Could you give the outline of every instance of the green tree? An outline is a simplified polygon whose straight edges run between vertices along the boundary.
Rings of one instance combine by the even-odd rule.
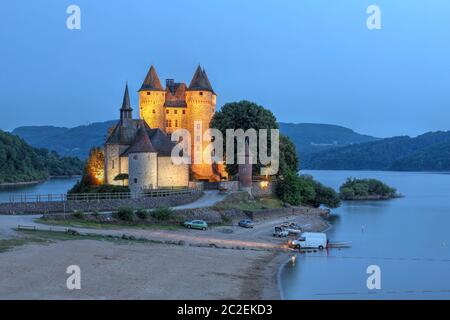
[[[340,190],[340,197],[345,200],[348,200],[362,198],[370,196],[382,197],[387,198],[392,198],[397,196],[397,191],[393,188],[378,180],[374,179],[364,179],[348,178],[345,183],[341,185]]]
[[[277,182],[276,194],[279,198],[281,200],[292,205],[299,205],[302,201],[302,189],[305,189],[305,186],[303,186],[297,173],[292,171],[290,172],[286,172]],[[305,196],[309,193],[308,197],[315,191],[312,189],[307,190],[303,190],[303,195]]]
[[[259,129],[267,129],[269,142],[268,145],[269,153],[271,149],[270,129],[280,129],[275,117],[271,111],[255,103],[243,100],[245,101],[228,103],[223,106],[220,111],[215,113],[210,124],[210,128],[215,128],[221,131],[224,137],[224,149],[225,151],[226,133],[226,129],[241,129],[245,131],[249,129],[254,129],[258,132]],[[294,144],[290,141],[288,137],[280,135],[280,166],[279,175],[291,170],[296,171],[298,168],[298,160]],[[228,173],[232,176],[236,175],[238,171],[238,164],[227,164],[226,168]],[[253,174],[258,175],[262,166],[259,162],[253,166]],[[235,154],[235,163],[237,162]]]
[[[295,145],[287,136],[280,134],[280,160],[279,175],[283,175],[288,172],[291,171],[297,172],[300,168],[299,167],[299,161]]]

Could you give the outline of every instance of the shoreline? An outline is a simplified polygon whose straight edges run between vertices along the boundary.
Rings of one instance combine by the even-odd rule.
[[[34,185],[44,183],[50,180],[55,179],[65,179],[78,178],[82,176],[78,175],[71,175],[69,176],[50,176],[48,179],[44,180],[23,181],[21,182],[14,182],[0,183],[0,187],[10,187],[21,186]]]
[[[278,253],[277,263],[278,267],[275,273],[272,273],[272,279],[276,282],[276,286],[271,289],[276,292],[277,298],[270,296],[265,296],[263,291],[262,294],[262,299],[269,300],[273,299],[280,300],[285,300],[283,292],[283,289],[281,281],[281,275],[284,268],[291,260],[292,255],[287,252],[282,253]],[[322,218],[328,226],[324,229],[320,230],[316,230],[316,232],[326,232],[334,227],[330,222]]]
[[[48,180],[43,180],[41,181],[36,181],[18,182],[4,183],[0,183],[0,187],[8,187],[12,186],[12,187],[16,186],[20,186],[33,185],[39,184],[44,182]]]
[[[39,267],[35,271],[25,274],[17,273],[17,269],[0,263],[0,271],[15,274],[15,281],[11,282],[7,279],[0,280],[0,285],[16,288],[18,281],[28,282],[28,276],[38,280],[32,294],[36,294],[42,299],[70,299],[69,293],[58,291],[56,287],[49,287],[48,283],[54,285],[54,274],[47,269],[56,267],[47,264],[45,259],[35,259],[43,255],[50,258],[60,254],[63,258],[59,263],[64,264],[76,262],[86,265],[92,287],[79,296],[90,299],[115,298],[180,299],[193,298],[191,288],[197,288],[195,297],[199,299],[214,299],[279,300],[283,298],[280,276],[283,267],[296,252],[280,245],[286,241],[271,236],[273,226],[286,221],[296,222],[302,225],[306,231],[328,230],[331,223],[317,213],[310,212],[297,215],[277,215],[263,218],[259,222],[260,228],[252,232],[236,226],[226,226],[233,231],[232,236],[223,232],[224,227],[214,228],[208,231],[199,232],[182,229],[172,231],[128,229],[108,230],[79,229],[81,233],[101,235],[113,234],[119,239],[122,234],[134,235],[137,240],[143,237],[155,243],[126,242],[106,237],[111,241],[102,241],[79,238],[64,242],[57,240],[49,246],[31,243],[7,252],[0,253],[7,259],[17,261],[17,267],[33,264]],[[137,290],[132,290],[125,281],[127,268],[140,268],[144,265],[152,265],[155,270],[149,274],[143,270],[135,280],[139,280]],[[98,270],[98,264],[116,274],[121,283],[111,284],[100,292],[95,283],[105,283],[103,272],[93,276]],[[177,276],[186,267],[195,271],[185,290],[178,290],[175,296],[173,290],[178,287]],[[16,291],[12,297],[23,299],[29,297],[29,292]],[[152,282],[153,291],[148,294],[148,283]],[[68,251],[77,252],[75,255],[65,256]],[[174,241],[183,240],[181,244],[174,245]],[[78,246],[84,247],[82,251],[78,251]],[[215,283],[214,287],[209,286],[211,282]],[[109,252],[104,259],[104,252]],[[183,267],[178,263],[183,260]],[[122,242],[120,246],[113,243]],[[40,274],[36,279],[36,272]],[[254,246],[262,244],[259,248]]]

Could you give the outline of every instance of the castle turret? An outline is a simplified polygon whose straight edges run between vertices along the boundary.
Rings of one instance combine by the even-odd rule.
[[[157,152],[152,143],[143,125],[139,130],[133,143],[127,151],[128,159],[128,171],[129,176],[128,178],[130,191],[133,195],[137,195],[145,191],[145,190],[157,188],[158,175],[157,166]]]
[[[165,129],[165,116],[164,109],[165,97],[165,93],[155,69],[153,65],[152,65],[149,70],[145,79],[139,91],[140,118],[144,120],[152,128],[159,128],[163,130]]]
[[[248,192],[251,197],[253,196],[252,193],[252,155],[250,151],[249,145],[249,141],[246,139],[245,144],[244,154],[238,154],[238,174],[240,186],[240,190]]]
[[[120,116],[121,126],[124,127],[132,127],[133,122],[132,117],[132,110],[130,102],[128,87],[127,83],[126,85],[123,100],[122,106],[120,110]]]
[[[213,169],[211,164],[204,163],[195,163],[195,156],[201,161],[205,147],[210,143],[208,141],[204,142],[203,139],[205,131],[209,129],[209,124],[215,111],[216,103],[216,95],[206,74],[205,70],[200,67],[199,65],[194,75],[186,92],[186,100],[189,116],[187,129],[190,131],[192,139],[192,154],[193,158],[192,171],[195,179],[204,180],[213,180],[216,176],[218,180],[221,178],[214,174]],[[202,143],[201,148],[198,144],[196,147],[194,142]]]

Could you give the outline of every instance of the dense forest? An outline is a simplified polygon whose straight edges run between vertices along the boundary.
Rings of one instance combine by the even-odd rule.
[[[302,168],[314,169],[337,170],[388,170],[411,171],[445,171],[450,170],[450,131],[444,132],[435,132],[427,133],[414,138],[404,136],[384,139],[376,141],[357,144],[314,153],[302,158]]]
[[[82,173],[84,163],[77,158],[69,157],[61,157],[55,152],[49,151],[46,149],[37,149],[32,147],[19,137],[0,130],[0,183],[10,183],[36,181],[44,180],[52,176],[57,176],[78,175]]]

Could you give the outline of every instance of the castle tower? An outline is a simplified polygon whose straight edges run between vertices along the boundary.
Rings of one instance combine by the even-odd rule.
[[[253,197],[252,192],[252,155],[249,149],[249,142],[247,139],[245,142],[245,148],[244,155],[238,154],[239,163],[238,166],[238,174],[240,186],[240,190],[248,192],[251,197]]]
[[[151,128],[160,128],[161,130],[165,130],[165,114],[164,110],[165,96],[165,92],[162,86],[155,69],[153,65],[152,65],[149,70],[145,79],[139,91],[139,96],[140,118],[144,120]]]
[[[157,161],[157,152],[152,143],[143,125],[139,130],[133,143],[127,151],[128,157],[129,178],[128,178],[130,190],[132,194],[137,195],[145,191],[145,190],[157,188],[158,174]]]
[[[203,138],[205,131],[209,129],[210,122],[215,111],[216,103],[216,95],[206,74],[205,70],[198,66],[187,90],[186,91],[186,100],[188,111],[188,126],[187,128],[191,134],[192,148],[192,156],[193,160],[192,167],[193,178],[199,180],[220,180],[220,177],[214,174],[212,165],[206,163],[196,164],[194,161],[194,155],[198,155],[198,159],[202,159],[204,150],[209,143],[208,141],[204,142]],[[194,146],[195,142],[202,142],[202,147],[198,146]]]
[[[105,166],[104,170],[105,174],[105,183],[113,185],[119,185],[123,182],[113,180],[116,177],[127,169],[127,159],[121,158],[120,155],[127,149],[134,138],[136,133],[136,127],[134,126],[134,122],[132,118],[132,113],[133,109],[131,107],[128,88],[128,85],[126,85],[124,93],[122,105],[120,109],[120,122],[116,125],[105,143],[104,154],[105,152]]]
[[[132,110],[130,102],[128,87],[127,83],[126,85],[123,100],[122,106],[120,110],[120,116],[121,126],[124,127],[132,127],[133,120],[132,119]]]

